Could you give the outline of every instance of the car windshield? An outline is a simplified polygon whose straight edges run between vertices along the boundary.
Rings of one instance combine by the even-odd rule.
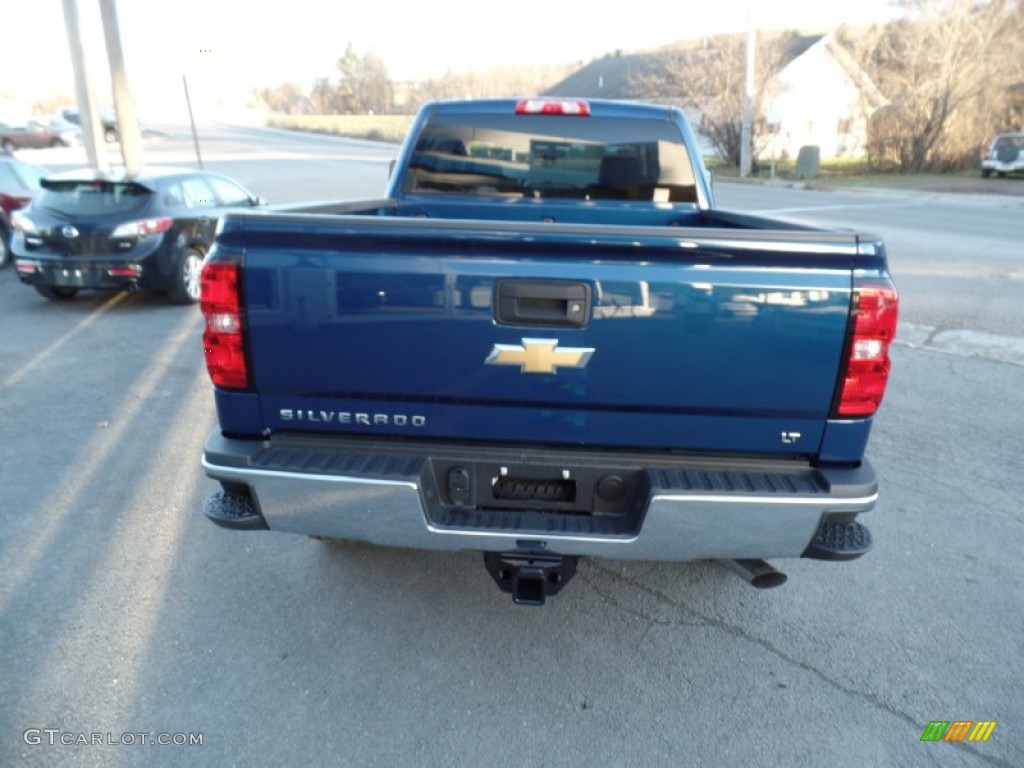
[[[556,197],[696,202],[696,187],[685,144],[677,127],[667,120],[648,120],[551,116],[497,115],[459,115],[435,115],[417,138],[405,183],[405,191],[420,194],[445,193],[543,198]]]
[[[133,213],[141,209],[147,202],[151,194],[151,190],[133,182],[43,180],[43,190],[35,202],[37,206],[56,213],[80,216],[101,216]]]

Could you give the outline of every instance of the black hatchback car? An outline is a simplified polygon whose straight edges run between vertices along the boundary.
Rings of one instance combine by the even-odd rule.
[[[64,172],[41,179],[41,190],[30,205],[12,214],[15,232],[10,244],[19,279],[46,297],[54,300],[70,299],[81,289],[165,291],[177,304],[198,302],[201,262],[212,243],[219,215],[227,209],[248,208],[267,204],[231,179],[212,172],[174,168],[150,168],[129,177],[123,171],[101,172],[90,169]]]

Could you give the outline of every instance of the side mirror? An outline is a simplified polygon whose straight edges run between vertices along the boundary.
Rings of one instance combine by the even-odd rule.
[[[250,202],[252,206],[264,206],[268,205],[268,201],[263,196],[256,196],[258,197],[251,198]]]

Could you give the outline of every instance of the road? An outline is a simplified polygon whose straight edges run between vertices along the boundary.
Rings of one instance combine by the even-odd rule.
[[[886,241],[891,268],[902,292],[901,317],[909,322],[946,329],[1024,336],[1019,314],[1024,277],[1024,197],[952,194],[893,190],[823,192],[780,186],[719,184],[718,205],[805,222],[881,234]]]
[[[783,588],[759,593],[713,563],[652,564],[583,560],[577,580],[542,609],[517,608],[486,576],[479,556],[335,546],[287,535],[225,532],[202,519],[199,500],[217,489],[197,466],[203,440],[215,419],[199,346],[200,314],[150,295],[84,295],[67,304],[50,304],[17,282],[11,269],[0,272],[0,466],[4,467],[0,489],[0,765],[52,766],[409,765],[636,765],[1018,766],[1024,764],[1022,588],[1024,380],[1014,344],[1023,336],[1024,219],[1018,202],[889,192],[832,192],[721,184],[717,193],[725,206],[880,232],[889,243],[909,336],[895,351],[893,379],[869,449],[881,476],[882,499],[869,518],[877,549],[854,563],[778,562],[791,578]],[[275,202],[378,195],[394,147],[241,128],[204,129],[204,160]],[[25,730],[51,728],[67,734],[202,734],[203,745],[56,745],[26,743]],[[929,720],[998,720],[986,744],[921,743]],[[172,132],[146,141],[150,162],[189,163],[188,136]],[[943,333],[973,333],[960,345],[943,345]],[[55,153],[54,167],[74,159]]]

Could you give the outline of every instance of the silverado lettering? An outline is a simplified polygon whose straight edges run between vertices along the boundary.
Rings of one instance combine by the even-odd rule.
[[[385,425],[422,427],[426,426],[426,417],[418,415],[349,412],[345,411],[306,410],[300,409],[279,409],[279,416],[282,421],[304,421],[330,423],[336,420],[339,424]]]
[[[875,507],[879,484],[864,451],[887,381],[899,303],[880,237],[719,210],[693,134],[681,110],[617,102],[531,99],[440,102],[425,106],[414,121],[382,199],[225,214],[202,272],[204,343],[220,421],[203,449],[203,469],[224,488],[205,502],[206,517],[225,528],[274,530],[408,548],[480,551],[490,576],[519,603],[540,604],[570,581],[582,556],[661,561],[717,560],[760,588],[786,580],[765,558],[851,560],[871,550],[871,535],[858,517]]]

